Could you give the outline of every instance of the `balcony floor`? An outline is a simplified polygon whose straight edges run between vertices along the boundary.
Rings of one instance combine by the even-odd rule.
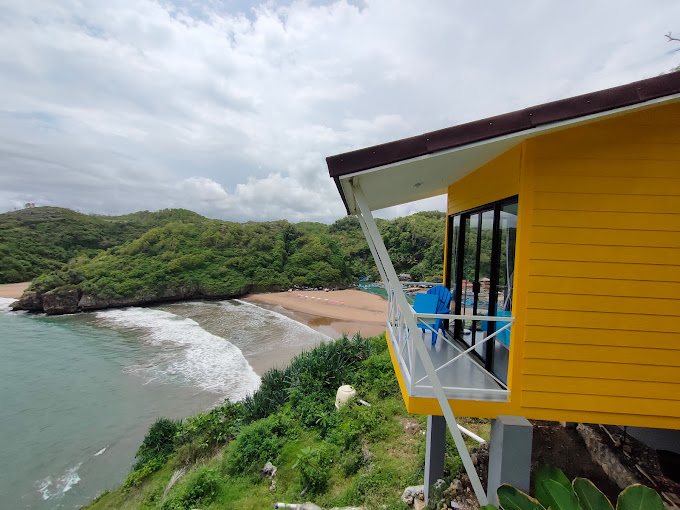
[[[466,355],[437,372],[438,376],[448,398],[453,399],[491,401],[507,401],[509,393],[491,377],[481,369],[480,365]],[[421,339],[419,331],[413,341],[423,341],[425,344],[436,369],[462,352],[462,348],[455,347],[439,338],[435,347],[431,347],[431,335],[428,331]],[[434,394],[427,378],[417,384],[409,394],[416,397],[433,398]],[[404,349],[402,354],[404,366],[401,366],[401,370],[404,375],[407,388],[409,387],[408,372],[410,365],[408,349]],[[414,383],[426,376],[424,366],[416,354],[415,374]],[[499,345],[499,349],[507,350]]]

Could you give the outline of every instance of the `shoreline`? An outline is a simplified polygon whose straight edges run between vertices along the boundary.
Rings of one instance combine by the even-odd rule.
[[[6,298],[19,299],[31,282],[23,282],[19,283],[0,284],[0,298]]]
[[[253,305],[281,314],[322,334],[334,339],[345,334],[350,337],[359,334],[366,337],[377,336],[385,333],[387,316],[387,302],[382,297],[355,289],[346,289],[331,291],[291,291],[248,294],[240,298]],[[302,344],[295,346],[290,346],[283,351],[262,353],[247,360],[260,376],[269,369],[282,364],[287,365],[293,357],[310,346]],[[0,298],[19,299],[31,282],[0,284]],[[195,301],[201,298],[178,301]],[[155,306],[151,304],[138,306]]]
[[[387,310],[387,304],[386,300],[376,295],[354,289],[331,291],[296,291],[250,294],[241,299],[283,314],[316,330],[331,337],[336,338],[346,334],[351,337],[359,332],[363,336],[376,336],[382,334],[386,330]]]

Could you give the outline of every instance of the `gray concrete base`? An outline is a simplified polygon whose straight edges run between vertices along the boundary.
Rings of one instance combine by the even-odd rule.
[[[533,426],[526,418],[518,416],[498,416],[491,425],[487,495],[490,504],[498,505],[496,493],[498,487],[504,483],[508,483],[525,492],[529,493],[533,430]]]
[[[424,495],[426,504],[429,500],[429,496],[432,485],[439,479],[443,477],[446,436],[447,428],[446,422],[444,416],[435,416],[429,415],[427,419],[426,451],[424,481]]]

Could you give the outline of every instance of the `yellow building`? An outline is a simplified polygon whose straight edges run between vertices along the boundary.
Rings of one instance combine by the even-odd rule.
[[[409,412],[445,416],[455,440],[455,415],[494,418],[504,415],[538,419],[680,429],[680,72],[621,86],[327,158],[330,174],[335,180],[349,214],[357,214],[390,295],[388,329],[390,351]],[[434,318],[415,313],[407,304],[370,211],[448,193],[446,250],[444,282],[454,296],[444,332],[439,332],[435,346],[422,339],[417,324]]]

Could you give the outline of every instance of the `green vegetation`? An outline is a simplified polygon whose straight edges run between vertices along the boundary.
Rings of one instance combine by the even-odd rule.
[[[401,398],[384,337],[367,339],[356,336],[322,345],[295,358],[287,368],[270,370],[263,378],[260,390],[242,402],[228,402],[210,411],[180,422],[162,419],[152,426],[137,454],[137,462],[121,489],[103,494],[87,508],[95,510],[115,508],[166,509],[253,509],[272,508],[276,501],[303,502],[311,500],[324,507],[365,504],[370,508],[405,508],[399,497],[406,486],[422,483],[424,460],[425,437],[417,431],[404,432],[406,420],[424,429],[424,417],[411,417],[407,415]],[[335,394],[341,384],[353,384],[361,398],[372,403],[370,408],[352,400],[338,411],[334,408]],[[448,447],[445,475],[450,479],[458,473],[461,464],[452,444]],[[272,481],[260,473],[267,461],[279,468]],[[476,422],[465,425],[488,437],[489,424]],[[171,488],[167,488],[173,474],[180,470],[187,472]]]
[[[150,229],[175,221],[186,221],[202,217],[198,214],[180,209],[164,210],[153,213],[145,211],[118,217],[111,217],[82,214],[65,208],[47,207],[31,207],[21,210],[0,214],[0,283],[7,283],[28,281],[47,271],[59,269],[72,258],[80,255],[91,256],[103,250],[137,238]]]
[[[587,479],[577,478],[571,483],[560,469],[549,466],[544,466],[536,469],[533,474],[536,497],[533,498],[509,485],[503,485],[498,489],[497,494],[501,508],[505,510],[544,510],[548,508],[559,510],[615,510],[608,498]],[[661,498],[654,490],[639,484],[635,484],[628,487],[621,492],[616,503],[616,509],[623,510],[643,509],[648,510],[663,510],[665,506]],[[491,504],[482,508],[489,510],[496,509]]]
[[[170,299],[237,296],[248,292],[286,289],[294,286],[313,287],[346,286],[359,276],[379,277],[356,217],[346,217],[330,225],[308,222],[293,224],[283,221],[236,223],[207,219],[190,211],[168,210],[152,213],[144,212],[118,217],[86,216],[66,209],[46,208],[30,208],[0,215],[0,283],[23,281],[36,276],[30,290],[42,294],[55,289],[78,289],[78,296],[89,295],[98,300],[91,308],[106,306],[105,301],[149,302]],[[425,212],[389,221],[377,220],[397,272],[410,272],[416,279],[440,281],[442,272],[445,214],[440,212]]]

